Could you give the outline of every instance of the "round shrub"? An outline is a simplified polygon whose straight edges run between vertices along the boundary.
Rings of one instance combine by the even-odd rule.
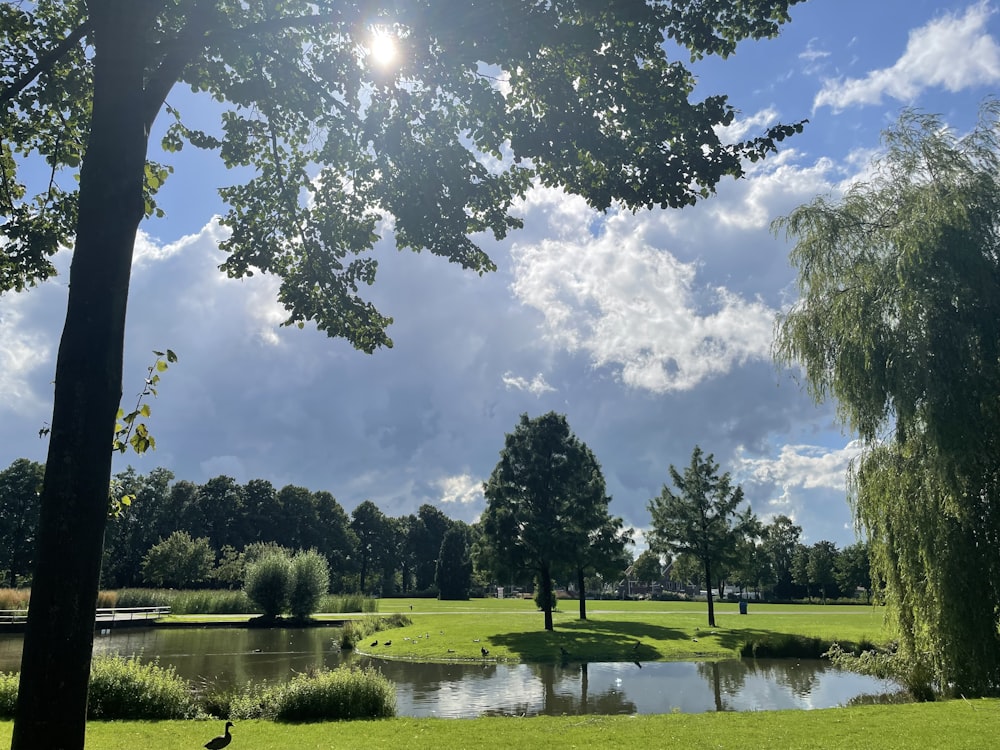
[[[282,552],[269,552],[247,567],[245,586],[247,595],[262,611],[266,618],[276,618],[287,609],[292,579],[292,565],[287,555]]]
[[[177,719],[192,718],[197,713],[188,683],[177,675],[174,667],[162,667],[155,663],[143,664],[137,658],[96,657],[92,664],[88,705],[88,718],[98,720],[153,719]]]
[[[328,562],[325,557],[314,550],[298,552],[292,560],[292,581],[289,602],[291,614],[296,618],[305,619],[317,611],[324,595],[328,592],[330,579]]]
[[[232,717],[236,719],[270,719],[282,721],[322,721],[385,718],[395,716],[396,706],[395,688],[392,682],[374,669],[345,668],[323,670],[310,674],[298,675],[289,682],[262,688],[253,687],[231,703]]]

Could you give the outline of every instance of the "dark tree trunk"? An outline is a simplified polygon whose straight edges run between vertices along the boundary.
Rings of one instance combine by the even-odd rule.
[[[551,574],[549,565],[543,565],[540,572],[541,598],[544,615],[544,629],[548,631],[554,631],[552,609],[552,585]]]
[[[579,620],[587,620],[586,609],[586,602],[585,579],[583,567],[579,567],[577,570],[579,597]]]
[[[713,693],[716,711],[720,712],[724,711],[724,706],[721,694],[721,682],[720,665],[716,662],[712,662],[711,666],[712,670]]]
[[[713,590],[712,585],[711,563],[709,559],[704,559],[704,569],[706,585],[708,612],[708,627],[716,627],[714,615]]]
[[[143,32],[150,3],[120,0],[90,4],[96,49],[91,133],[81,172],[79,210],[67,315],[57,357],[53,415],[41,502],[37,554],[22,660],[20,684],[11,750],[51,750],[84,748],[87,695],[111,466],[111,442],[121,394],[123,344],[128,288],[135,235],[144,210],[142,189],[147,141],[143,117]]]

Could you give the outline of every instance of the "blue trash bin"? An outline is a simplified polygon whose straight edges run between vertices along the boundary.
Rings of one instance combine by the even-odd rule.
[[[748,615],[748,601],[742,598],[739,602],[739,615]]]

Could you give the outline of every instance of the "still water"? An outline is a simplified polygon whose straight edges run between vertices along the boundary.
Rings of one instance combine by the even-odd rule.
[[[196,683],[208,681],[224,686],[283,680],[312,668],[345,664],[375,667],[396,684],[398,716],[468,718],[484,715],[654,714],[675,712],[736,711],[825,708],[845,704],[856,696],[896,692],[894,683],[844,672],[821,660],[733,660],[721,662],[682,662],[630,663],[500,664],[485,662],[429,664],[380,660],[341,652],[336,645],[340,630],[332,628],[252,630],[209,628],[205,629],[123,629],[95,638],[95,653],[137,655],[144,660],[174,666],[182,677]],[[21,636],[0,636],[0,672],[19,669]]]

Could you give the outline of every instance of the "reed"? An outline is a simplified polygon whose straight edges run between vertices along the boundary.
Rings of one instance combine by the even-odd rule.
[[[266,719],[295,722],[387,718],[395,715],[396,707],[395,687],[390,680],[374,669],[340,668],[335,670],[320,670],[307,674],[301,674],[284,684],[253,688],[232,701],[230,706],[231,718],[239,720],[250,719]]]

